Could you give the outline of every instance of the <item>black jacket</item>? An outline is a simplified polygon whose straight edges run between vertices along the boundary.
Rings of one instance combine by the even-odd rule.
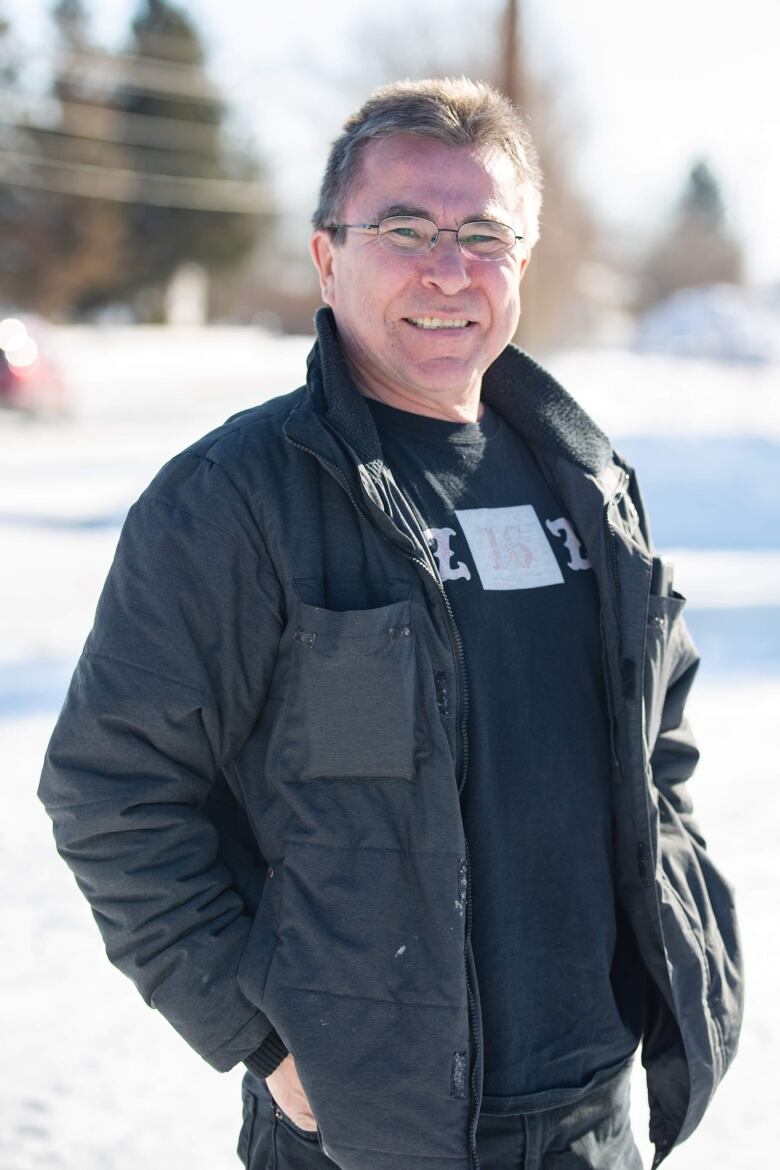
[[[461,640],[427,544],[385,465],[370,411],[348,377],[329,310],[321,310],[305,388],[243,413],[168,462],[129,512],[86,645],[49,747],[39,791],[53,821],[57,844],[92,907],[110,958],[206,1060],[223,1071],[255,1053],[274,1026],[293,1054],[325,1148],[344,1170],[397,1170],[398,1165],[464,1170],[473,1166],[482,1069],[479,998],[469,937],[469,863],[458,798],[468,774],[467,693]],[[601,431],[555,381],[526,355],[509,346],[484,377],[484,398],[527,440],[587,549],[598,583],[612,741],[617,889],[648,973],[650,1007],[643,1045],[657,1162],[695,1128],[736,1049],[741,1013],[741,972],[732,891],[709,859],[684,786],[698,757],[683,711],[698,659],[681,614],[685,599],[650,592],[655,554],[635,478]]]

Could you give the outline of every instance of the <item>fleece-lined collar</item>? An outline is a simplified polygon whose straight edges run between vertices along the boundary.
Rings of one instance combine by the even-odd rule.
[[[597,476],[609,462],[612,448],[608,438],[579,405],[550,374],[519,348],[510,344],[486,371],[483,381],[482,398],[529,441],[563,456]],[[321,398],[320,404],[330,425],[343,436],[367,463],[382,459],[380,440],[369,408],[353,382],[339,342],[334,315],[329,307],[322,307],[315,316],[317,340],[308,358],[310,394]]]

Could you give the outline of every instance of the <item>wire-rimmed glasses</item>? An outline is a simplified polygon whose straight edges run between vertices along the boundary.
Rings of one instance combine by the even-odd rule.
[[[468,259],[494,261],[504,259],[522,238],[510,226],[491,220],[472,221],[462,224],[456,229],[439,228],[434,222],[426,218],[410,215],[394,215],[381,219],[377,224],[330,224],[331,230],[344,229],[375,231],[379,245],[395,254],[413,257],[423,255],[435,247],[442,232],[454,233],[461,252]]]

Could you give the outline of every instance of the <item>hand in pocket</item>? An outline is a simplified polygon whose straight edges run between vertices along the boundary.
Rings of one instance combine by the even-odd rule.
[[[299,1128],[315,1132],[317,1128],[317,1123],[299,1078],[292,1053],[289,1053],[266,1079],[266,1084],[271,1095],[282,1112]]]

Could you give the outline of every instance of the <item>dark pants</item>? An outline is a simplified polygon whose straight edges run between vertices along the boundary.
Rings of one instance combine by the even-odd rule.
[[[629,1091],[630,1063],[617,1076],[572,1105],[530,1112],[501,1115],[480,1113],[476,1138],[481,1170],[642,1170],[642,1162],[632,1136],[629,1117]],[[242,1084],[244,1122],[239,1139],[238,1154],[247,1170],[334,1170],[335,1163],[322,1152],[317,1133],[298,1128],[276,1105],[263,1079],[247,1073]]]
[[[305,1130],[296,1125],[276,1104],[263,1078],[246,1071],[242,1083],[243,1123],[238,1142],[237,1152],[246,1170],[334,1170],[336,1165],[321,1149],[318,1132]]]

